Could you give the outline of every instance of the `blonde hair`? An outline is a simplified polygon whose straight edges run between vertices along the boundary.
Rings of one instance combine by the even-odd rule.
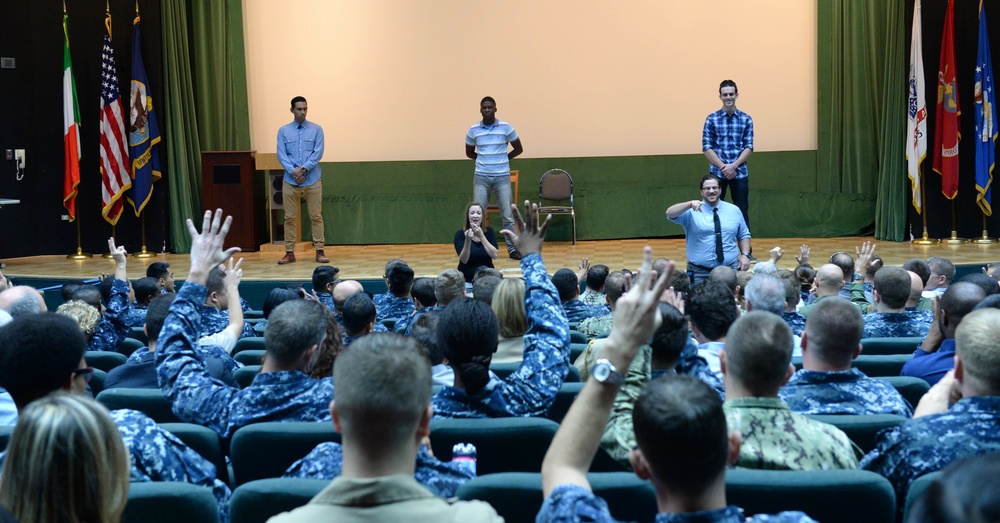
[[[505,278],[495,287],[491,306],[498,320],[500,335],[504,338],[511,338],[523,336],[528,327],[524,302],[525,292],[525,286],[523,280],[519,278]]]
[[[62,392],[55,392],[30,404],[21,412],[12,436],[0,478],[0,502],[10,510],[20,523],[48,523],[57,521],[71,523],[118,523],[126,504],[130,481],[129,458],[120,434],[106,409],[91,399]]]
[[[77,300],[72,300],[61,305],[57,308],[56,313],[66,316],[76,321],[84,335],[89,339],[94,333],[102,318],[98,309],[85,302]]]

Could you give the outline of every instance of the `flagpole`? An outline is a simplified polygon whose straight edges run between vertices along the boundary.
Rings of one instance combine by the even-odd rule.
[[[77,222],[76,223],[77,241],[77,246],[76,253],[73,253],[66,256],[66,259],[73,260],[80,260],[89,259],[93,257],[93,255],[88,253],[84,253],[82,249],[81,232],[81,228],[79,218],[73,221]]]
[[[141,218],[142,238],[142,247],[141,251],[136,253],[132,254],[132,257],[141,259],[157,257],[157,253],[147,250],[146,241],[146,226],[145,213],[143,213]]]
[[[941,242],[937,239],[929,238],[927,223],[926,200],[926,194],[924,177],[921,175],[920,180],[921,208],[923,231],[922,238],[912,240],[912,245],[935,245]]]
[[[985,244],[998,243],[998,239],[989,237],[988,233],[987,224],[987,217],[984,213],[983,218],[983,224],[982,237],[973,239],[972,238],[971,243],[976,244]]]
[[[941,242],[942,244],[951,245],[961,245],[970,243],[968,239],[961,238],[957,236],[956,223],[956,213],[955,204],[954,200],[951,201],[952,213],[952,226],[951,237],[947,239],[943,239]]]

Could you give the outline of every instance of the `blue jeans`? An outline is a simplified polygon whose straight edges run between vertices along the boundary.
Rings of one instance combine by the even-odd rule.
[[[473,200],[481,204],[485,210],[489,202],[490,191],[494,194],[501,213],[503,224],[503,229],[514,231],[514,221],[511,209],[512,192],[510,175],[492,176],[475,175],[473,189]],[[507,240],[507,252],[515,251],[513,245]],[[484,215],[484,226],[486,221]]]
[[[742,213],[748,229],[750,228],[748,209],[748,201],[749,187],[748,178],[736,179],[729,180],[724,178],[718,178],[721,192],[720,200],[725,200],[728,186],[732,188],[732,203],[736,205]]]

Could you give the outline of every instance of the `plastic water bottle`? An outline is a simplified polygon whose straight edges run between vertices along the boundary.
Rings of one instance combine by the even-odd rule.
[[[465,468],[474,475],[476,474],[477,456],[477,449],[472,443],[458,443],[453,446],[452,455],[452,462]]]

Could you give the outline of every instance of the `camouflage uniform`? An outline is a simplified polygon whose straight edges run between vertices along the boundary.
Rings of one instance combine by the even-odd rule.
[[[861,460],[861,468],[875,472],[887,478],[894,486],[898,505],[902,509],[910,485],[919,476],[942,469],[952,461],[980,454],[1000,452],[1000,396],[980,396],[961,399],[946,412],[917,418],[880,434],[877,446]]]
[[[606,305],[607,303],[606,295],[601,292],[595,291],[587,287],[580,295],[578,299],[587,305],[597,306]]]
[[[189,282],[182,288],[173,304],[160,336],[161,343],[155,352],[159,382],[166,398],[171,401],[173,412],[183,420],[209,427],[227,440],[240,427],[256,422],[267,421],[330,421],[329,404],[333,397],[333,385],[331,379],[317,380],[300,371],[279,371],[258,374],[250,386],[242,390],[224,385],[208,376],[200,351],[195,349],[198,345],[199,306],[204,302],[207,291],[205,286]]]
[[[578,323],[589,318],[604,316],[610,314],[610,308],[605,305],[593,306],[595,305],[588,305],[578,299],[575,299],[562,303],[562,308],[569,322],[574,323]]]
[[[129,283],[123,280],[115,279],[112,285],[112,290],[103,316],[94,333],[88,343],[87,350],[94,351],[106,351],[115,352],[123,340],[130,333],[130,329],[123,321],[124,312],[128,306],[128,297]]]
[[[886,381],[870,378],[860,371],[854,368],[843,371],[820,372],[802,369],[796,372],[779,392],[779,397],[786,402],[792,411],[803,415],[822,414],[841,414],[856,415],[879,414],[894,414],[908,418],[912,416],[912,409],[896,389]]]
[[[129,328],[136,327],[143,327],[145,323],[147,310],[146,307],[141,307],[134,303],[128,306],[123,312],[122,317],[122,322],[126,324]]]
[[[443,388],[431,398],[435,417],[452,418],[502,417],[515,416],[540,416],[549,410],[567,374],[570,342],[568,324],[559,301],[558,293],[548,277],[540,254],[529,254],[520,261],[526,287],[525,300],[528,328],[524,336],[524,358],[518,370],[503,380],[493,378],[478,394],[467,394],[464,390],[448,386]]]
[[[319,302],[327,306],[331,311],[335,311],[335,305],[333,301],[332,295],[329,293],[320,292],[316,292],[316,296],[319,298]]]
[[[689,338],[678,359],[675,369],[678,374],[684,374],[697,378],[712,387],[719,395],[721,400],[725,401],[725,390],[724,385],[721,379],[716,373],[712,371],[707,361],[698,354],[698,345],[694,339]]]
[[[204,305],[200,305],[201,321],[201,328],[199,337],[215,334],[227,328],[230,320],[228,311],[220,310],[213,306]],[[252,325],[245,321],[239,338],[258,337]]]
[[[580,322],[576,330],[586,335],[589,340],[608,335],[610,333],[613,322],[613,312],[604,316],[588,318]]]
[[[741,444],[737,467],[760,469],[799,470],[854,469],[858,466],[853,444],[841,430],[831,425],[812,420],[804,416],[792,412],[784,402],[777,398],[759,397],[746,397],[726,400],[723,405],[729,429],[741,432]]]
[[[435,305],[433,306],[429,306],[415,311],[413,315],[403,318],[399,321],[397,321],[394,327],[394,332],[405,335],[409,335],[413,325],[418,317],[422,314],[429,312],[442,310],[445,308],[443,307]]]
[[[782,319],[788,324],[794,335],[799,336],[804,332],[806,317],[795,311],[791,312],[783,312],[781,315]]]
[[[399,319],[408,317],[413,313],[415,306],[412,298],[408,297],[400,298],[395,296],[390,290],[385,293],[374,296],[373,300],[376,307],[377,313],[376,321],[380,322],[385,319]]]
[[[808,318],[809,313],[816,304],[822,300],[831,297],[829,296],[819,296],[809,304],[801,307],[798,311],[801,316]],[[868,313],[868,302],[863,302],[851,300],[858,307],[859,311],[863,315]],[[853,284],[861,287],[860,283]],[[863,301],[863,292],[860,297]]]
[[[199,345],[198,350],[212,377],[217,379],[230,386],[238,387],[235,377],[236,371],[245,365],[235,361],[222,347],[211,345]],[[131,353],[122,367],[138,366],[137,367],[151,366],[152,378],[153,383],[157,381],[155,366],[155,353],[150,353],[149,347],[142,347]],[[114,388],[113,381],[107,380],[104,388]],[[141,372],[138,369],[129,373]],[[157,384],[151,388],[159,388]]]
[[[341,347],[346,349],[351,343],[368,333],[353,336],[345,334],[342,334]]]
[[[864,323],[863,338],[890,337],[925,337],[929,329],[929,323],[922,321],[917,317],[908,313],[883,313],[875,312],[864,315]]]
[[[342,333],[346,336],[346,330],[343,323],[343,316],[341,312],[333,311],[334,317],[338,324],[340,328]],[[389,332],[388,328],[384,325],[376,321],[373,328],[372,332]]]
[[[611,514],[606,502],[592,492],[577,485],[566,484],[557,486],[545,501],[537,516],[536,523],[561,522],[580,522],[611,523],[617,522]],[[749,518],[745,517],[742,510],[735,505],[730,505],[722,509],[686,514],[657,513],[654,523],[816,523],[803,512],[784,512],[774,515],[759,514]]]
[[[416,457],[415,479],[438,497],[449,498],[455,496],[459,486],[476,477],[474,466],[468,466],[459,462],[443,462],[435,458],[422,444]],[[285,473],[283,477],[294,478],[331,480],[341,475],[343,466],[343,446],[335,442],[325,442],[320,444],[304,458],[294,463]]]

